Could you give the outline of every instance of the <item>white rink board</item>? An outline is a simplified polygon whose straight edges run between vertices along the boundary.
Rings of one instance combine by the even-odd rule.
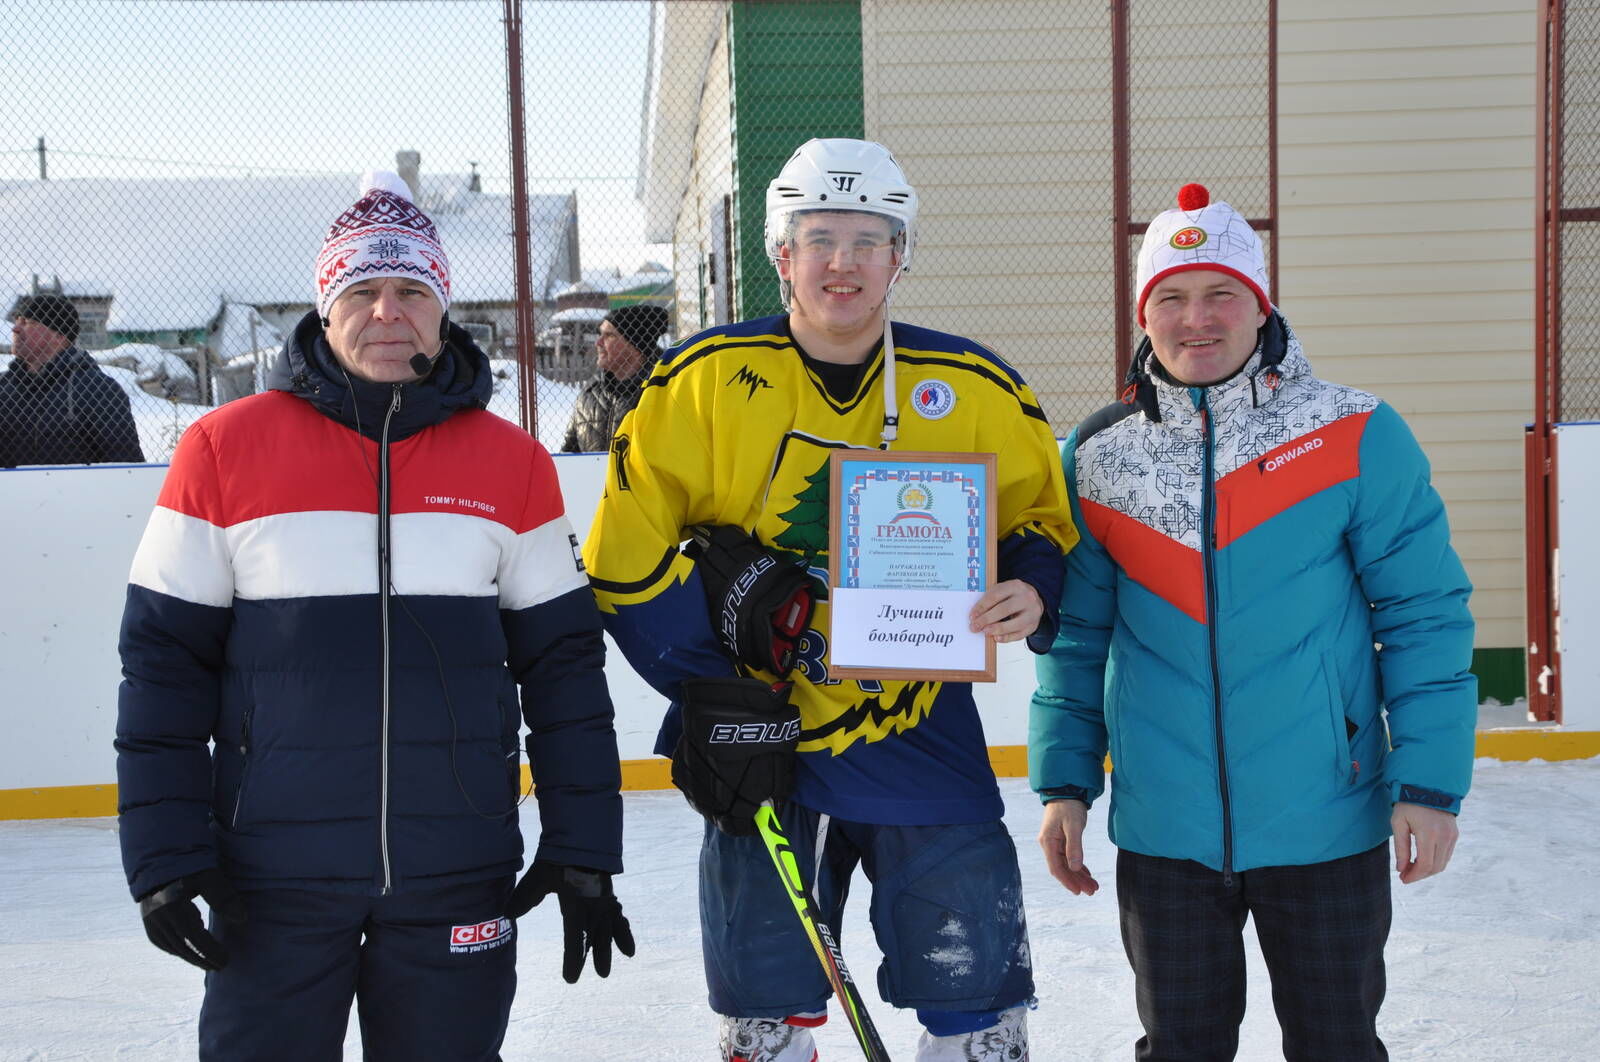
[[[0,470],[0,555],[4,564],[0,604],[0,710],[7,740],[0,744],[0,789],[106,784],[115,781],[113,741],[120,667],[116,646],[130,563],[164,477],[165,465]],[[990,745],[1018,745],[1026,742],[1027,704],[1035,683],[1031,656],[1019,642],[998,648],[999,683],[976,687]],[[608,682],[617,713],[618,749],[623,760],[649,758],[665,702],[631,670],[608,638]],[[586,534],[603,486],[605,455],[555,455],[570,520],[581,540]]]
[[[1572,730],[1600,730],[1600,551],[1595,547],[1600,538],[1600,423],[1556,424],[1557,486],[1556,518],[1558,549],[1556,576],[1558,599],[1557,647],[1560,654],[1560,683],[1563,727]]]

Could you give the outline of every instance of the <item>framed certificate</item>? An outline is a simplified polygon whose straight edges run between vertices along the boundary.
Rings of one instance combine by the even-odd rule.
[[[830,472],[830,593],[829,673],[844,678],[881,678],[909,680],[995,681],[995,641],[968,628],[970,608],[995,581],[995,536],[993,503],[995,454],[845,450],[832,452]]]

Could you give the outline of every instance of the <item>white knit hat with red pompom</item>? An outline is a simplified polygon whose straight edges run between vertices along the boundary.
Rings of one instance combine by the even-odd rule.
[[[1272,313],[1269,282],[1261,241],[1244,217],[1225,202],[1211,202],[1208,190],[1200,184],[1185,184],[1177,194],[1178,209],[1161,212],[1148,226],[1139,252],[1136,269],[1138,323],[1144,327],[1144,305],[1153,286],[1163,278],[1179,271],[1209,269],[1235,276],[1255,293],[1263,313]]]
[[[408,185],[391,171],[369,171],[362,179],[360,198],[332,223],[316,261],[317,312],[325,319],[333,302],[350,284],[360,280],[388,277],[409,277],[425,284],[433,291],[447,312],[450,304],[449,264],[433,222],[412,200]]]

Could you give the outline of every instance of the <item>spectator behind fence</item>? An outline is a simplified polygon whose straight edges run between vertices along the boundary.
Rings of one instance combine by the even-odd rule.
[[[59,294],[39,294],[21,299],[14,312],[12,326],[14,360],[0,379],[0,467],[108,463],[140,463],[144,461],[127,394],[86,352],[73,345],[80,331],[77,307]]]
[[[596,348],[600,372],[581,390],[562,448],[563,453],[608,451],[620,421],[638,403],[644,383],[653,368],[659,352],[658,342],[668,328],[668,312],[661,306],[637,304],[611,310],[602,322]]]
[[[1145,1035],[1133,1050],[1137,1060],[1232,1060],[1246,1006],[1244,924],[1254,922],[1288,1059],[1375,1062],[1388,1058],[1375,1024],[1385,990],[1384,948],[1392,920],[1386,846],[1392,838],[1398,880],[1408,885],[1445,870],[1457,840],[1456,814],[1470,786],[1477,708],[1468,584],[1424,455],[1399,413],[1373,395],[1318,379],[1285,317],[1271,302],[1262,245],[1247,220],[1196,184],[1149,224],[1139,257],[1137,319],[1148,334],[1133,357],[1123,401],[1090,416],[1064,444],[1064,475],[1083,540],[1067,559],[1058,638],[1039,666],[1028,745],[1032,785],[1046,803],[1039,837],[1052,875],[1074,895],[1099,888],[1082,857],[1087,806],[1102,793],[1107,750],[1113,763],[1109,817],[1121,928]]]
[[[409,1061],[498,1058],[516,983],[516,918],[554,892],[565,928],[564,978],[576,982],[591,950],[596,974],[609,973],[613,944],[631,956],[632,936],[610,882],[621,867],[620,768],[605,675],[601,624],[548,452],[522,430],[484,409],[492,388],[488,360],[464,329],[449,322],[450,268],[433,225],[394,173],[375,173],[330,229],[316,267],[318,302],[286,343],[265,393],[239,399],[199,419],[181,438],[131,571],[120,646],[124,674],[117,725],[120,838],[126,874],[152,943],[208,971],[198,1030],[201,1059],[337,1059],[354,997],[367,1058]],[[524,720],[537,791],[539,843],[530,871],[513,887],[522,858],[519,735]],[[192,900],[199,895],[212,911],[208,933]]]

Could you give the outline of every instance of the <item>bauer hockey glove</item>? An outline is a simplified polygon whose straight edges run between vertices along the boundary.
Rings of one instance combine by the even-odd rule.
[[[770,549],[737,526],[694,526],[685,554],[694,559],[705,590],[711,621],[724,648],[744,666],[772,673],[781,681],[787,678],[795,663],[798,644],[815,612],[816,586],[805,566],[784,554]]]
[[[139,900],[139,908],[148,938],[155,946],[206,971],[219,970],[228,963],[227,948],[206,930],[193,898],[198,896],[205,900],[210,909],[226,922],[239,925],[246,920],[245,902],[218,869],[209,868],[176,880],[155,890]]]
[[[567,984],[576,983],[584,966],[585,956],[592,950],[594,972],[601,977],[607,977],[611,969],[613,941],[623,956],[632,957],[636,951],[630,925],[614,893],[610,873],[537,860],[514,888],[507,913],[514,919],[519,918],[553,892],[557,895],[563,924],[563,954],[562,975]]]
[[[730,835],[755,835],[754,815],[765,800],[781,803],[792,789],[795,752],[800,734],[799,711],[788,703],[789,685],[773,687],[755,678],[728,677],[685,680],[681,685],[683,731],[672,756],[671,778],[694,809]]]

